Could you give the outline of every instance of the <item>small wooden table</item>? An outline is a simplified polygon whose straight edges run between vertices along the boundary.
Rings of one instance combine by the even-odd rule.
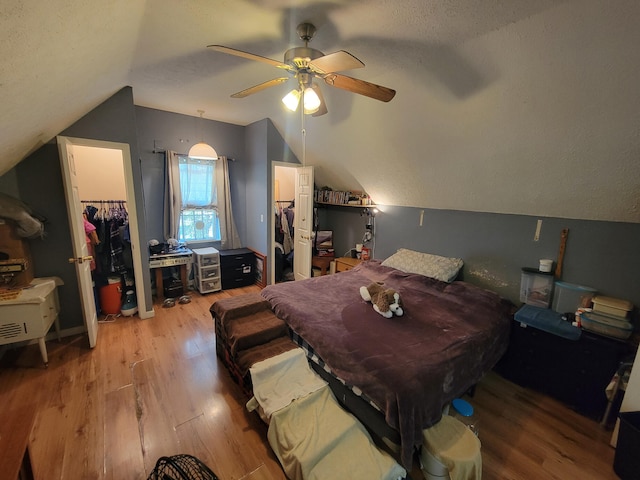
[[[163,269],[170,267],[178,267],[180,270],[180,276],[183,288],[186,290],[188,286],[187,281],[187,264],[191,263],[192,255],[192,250],[186,248],[182,248],[173,252],[157,254],[149,256],[149,267],[155,270],[156,294],[158,301],[162,302],[164,298]]]
[[[346,271],[351,269],[363,261],[357,258],[347,257],[340,257],[335,259],[336,265],[336,273]]]
[[[332,256],[312,256],[312,266],[320,269],[322,275],[327,274],[330,264],[335,258]]]

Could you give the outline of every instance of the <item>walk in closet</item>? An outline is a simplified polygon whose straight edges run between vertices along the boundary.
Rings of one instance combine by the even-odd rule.
[[[274,182],[274,203],[273,207],[274,221],[274,230],[273,234],[274,244],[273,250],[275,281],[279,282],[293,280],[294,233],[295,215],[295,168],[276,166]]]
[[[99,319],[104,321],[119,315],[132,315],[137,313],[136,291],[133,256],[131,242],[129,211],[121,154],[119,150],[100,148],[76,146],[74,152],[78,189],[89,250],[94,258],[91,263],[91,269],[96,309]]]

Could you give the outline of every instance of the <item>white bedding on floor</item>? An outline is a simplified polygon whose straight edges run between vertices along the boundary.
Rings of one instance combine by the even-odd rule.
[[[248,402],[247,409],[257,408],[263,418],[269,425],[267,439],[290,480],[332,480],[346,478],[353,480],[396,480],[406,477],[406,471],[388,454],[379,450],[362,424],[352,415],[342,409],[329,387],[309,366],[303,349],[296,349],[256,364],[250,369],[255,396]]]
[[[296,348],[255,364],[250,368],[254,397],[268,420],[274,412],[289,405],[293,400],[303,397],[327,385],[327,383],[311,370],[303,350]]]

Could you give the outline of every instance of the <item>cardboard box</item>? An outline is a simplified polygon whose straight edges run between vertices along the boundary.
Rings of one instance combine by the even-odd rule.
[[[34,278],[34,269],[28,242],[27,240],[17,235],[15,223],[9,220],[0,220],[0,289],[5,289],[22,288],[28,286]]]

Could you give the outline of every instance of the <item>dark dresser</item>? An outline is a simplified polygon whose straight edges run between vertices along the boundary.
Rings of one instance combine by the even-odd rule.
[[[515,319],[512,324],[510,343],[507,351],[495,368],[498,373],[517,384],[545,393],[563,402],[581,414],[597,420],[601,420],[607,405],[605,390],[621,362],[632,350],[626,342],[615,340],[584,331],[578,340],[571,340],[543,331],[531,326],[524,327]]]
[[[255,256],[254,252],[246,248],[239,248],[241,249],[219,250],[221,271],[221,285],[223,290],[252,285],[255,281]]]

